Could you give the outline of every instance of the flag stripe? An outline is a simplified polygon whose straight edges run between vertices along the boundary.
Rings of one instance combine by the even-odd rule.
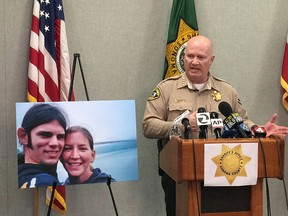
[[[65,187],[63,186],[57,186],[57,190],[55,190],[54,195],[54,205],[52,205],[52,209],[53,209],[59,213],[62,214],[66,214],[66,209],[65,192]],[[49,186],[46,191],[46,204],[49,205],[50,201],[49,197],[51,197],[52,192],[52,188],[53,187]],[[64,192],[64,196],[63,194]]]
[[[31,31],[37,34],[38,36],[39,28],[39,21],[38,17],[34,16],[32,18],[32,27]]]
[[[61,62],[60,67],[61,74],[60,87],[61,85],[60,92],[60,99],[64,101],[67,101],[68,99],[69,90],[69,86],[64,83],[70,83],[71,81],[71,75],[70,73],[71,69],[69,63],[68,65],[69,59],[69,53],[67,41],[67,37],[65,29],[65,21],[64,23],[61,19],[61,25],[59,43],[60,51],[61,53],[59,62],[60,61]],[[72,93],[72,98],[70,99],[74,100],[74,96]]]
[[[280,81],[280,83],[283,89],[282,98],[282,103],[286,110],[288,111],[288,78],[288,33],[287,36],[285,47],[283,60],[282,67],[282,75]]]

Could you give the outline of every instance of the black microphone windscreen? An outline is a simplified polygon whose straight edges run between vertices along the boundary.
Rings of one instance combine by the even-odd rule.
[[[213,119],[217,119],[218,117],[218,113],[216,112],[211,112],[210,114],[210,118]]]
[[[202,107],[198,108],[198,111],[196,112],[201,113],[205,113],[206,111],[206,109]]]
[[[232,109],[229,103],[228,103],[224,101],[222,101],[218,106],[219,111],[226,117],[227,117],[231,114],[233,113]]]
[[[187,118],[183,118],[181,121],[184,126],[190,125],[189,124],[189,119]]]

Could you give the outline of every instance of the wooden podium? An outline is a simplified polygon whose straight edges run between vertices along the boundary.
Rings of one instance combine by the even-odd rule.
[[[226,139],[186,139],[172,138],[164,147],[160,153],[160,168],[176,181],[176,216],[197,216],[195,215],[207,216],[259,216],[263,215],[263,177],[282,179],[283,168],[284,164],[284,143],[283,139],[272,137],[270,138],[261,138],[261,144],[258,138],[236,139],[237,138]],[[204,189],[209,187],[202,187],[204,176],[204,144],[225,144],[229,143],[242,143],[240,144],[258,143],[258,180],[256,185],[251,186],[247,186],[249,190],[249,194],[245,197],[241,196],[234,196],[231,202],[243,203],[242,202],[245,198],[249,205],[249,209],[234,211],[224,210],[220,212],[218,210],[214,212],[203,210],[203,199],[201,202],[201,197]],[[216,195],[215,200],[221,200],[223,196],[221,195],[217,197],[217,192]],[[264,158],[263,155],[262,147],[263,145],[264,155]],[[227,187],[230,188],[240,188],[238,187]],[[229,202],[224,204],[228,206]]]

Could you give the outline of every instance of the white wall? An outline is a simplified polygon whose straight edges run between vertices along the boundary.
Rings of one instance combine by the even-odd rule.
[[[163,195],[157,171],[157,150],[155,140],[145,139],[142,134],[141,125],[146,101],[153,89],[162,77],[169,18],[172,0],[120,0],[97,0],[73,1],[63,0],[70,53],[72,63],[74,53],[81,53],[81,61],[86,79],[90,100],[135,99],[137,112],[139,171],[140,180],[133,182],[117,182],[111,185],[120,216],[165,216]],[[259,124],[264,124],[275,111],[279,114],[278,123],[288,125],[288,117],[281,104],[281,89],[279,83],[284,48],[288,26],[288,0],[244,0],[240,1],[230,0],[195,0],[199,31],[213,40],[216,58],[211,71],[217,76],[225,79],[235,86],[252,119]],[[0,147],[0,189],[1,193],[0,216],[33,215],[33,190],[17,190],[17,176],[15,122],[15,102],[26,101],[28,57],[32,7],[32,0],[1,0],[0,5],[0,26],[2,30],[0,34],[0,63],[1,67],[0,86]],[[81,185],[66,188],[67,195],[68,215],[74,216],[83,215],[115,215],[107,184]],[[287,215],[284,202],[283,186],[279,180],[269,180],[273,215]],[[78,64],[75,90],[76,100],[85,100],[85,97]],[[47,207],[44,203],[45,189],[39,189],[39,215],[46,215]]]

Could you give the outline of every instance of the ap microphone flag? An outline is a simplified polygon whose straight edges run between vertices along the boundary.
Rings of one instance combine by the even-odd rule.
[[[218,113],[214,112],[212,112],[210,113],[211,125],[212,133],[214,133],[216,137],[217,138],[221,138],[221,133],[223,126],[224,128],[223,122],[221,118],[218,118]]]

